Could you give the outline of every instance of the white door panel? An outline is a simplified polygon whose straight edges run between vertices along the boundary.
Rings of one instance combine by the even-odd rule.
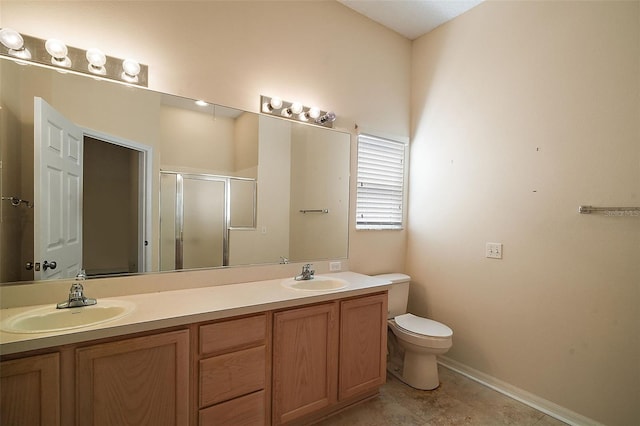
[[[38,272],[38,265],[34,274],[35,280],[75,277],[81,269],[82,263],[82,159],[83,155],[82,130],[63,116],[40,98],[35,98],[34,107],[34,159],[34,199],[34,262],[41,265]],[[44,267],[46,261],[48,266],[55,261],[56,268]]]

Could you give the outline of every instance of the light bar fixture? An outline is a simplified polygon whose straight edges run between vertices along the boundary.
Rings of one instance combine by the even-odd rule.
[[[19,33],[9,28],[1,28],[0,33],[0,55],[21,61],[37,63],[51,67],[58,68],[144,87],[148,87],[148,66],[141,64],[131,59],[121,59],[105,55],[99,48],[90,48],[86,50],[69,46],[59,39],[51,39],[45,40]]]
[[[260,99],[261,111],[267,114],[273,115],[292,120],[321,126],[331,128],[336,117],[335,113],[323,111],[316,107],[307,107],[298,102],[292,102],[284,101],[277,97],[270,97],[262,95]]]

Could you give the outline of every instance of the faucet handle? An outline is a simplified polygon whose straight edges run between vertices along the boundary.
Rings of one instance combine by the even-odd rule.
[[[74,282],[71,286],[70,290],[69,299],[70,300],[80,300],[84,298],[83,287],[79,282]]]

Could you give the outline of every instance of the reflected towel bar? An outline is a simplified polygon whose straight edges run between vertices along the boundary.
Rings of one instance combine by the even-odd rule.
[[[582,214],[598,213],[599,212],[605,213],[605,215],[616,216],[640,216],[640,207],[596,207],[585,205],[581,205],[583,206],[579,206],[578,212]]]
[[[327,209],[308,209],[306,210],[300,210],[298,211],[304,214],[309,213],[329,213],[329,210]]]

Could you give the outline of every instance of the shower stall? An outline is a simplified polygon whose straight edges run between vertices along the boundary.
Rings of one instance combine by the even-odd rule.
[[[256,229],[256,179],[208,174],[185,173],[169,171],[161,171],[160,178],[160,270],[164,271],[225,266],[229,266],[230,229]]]

